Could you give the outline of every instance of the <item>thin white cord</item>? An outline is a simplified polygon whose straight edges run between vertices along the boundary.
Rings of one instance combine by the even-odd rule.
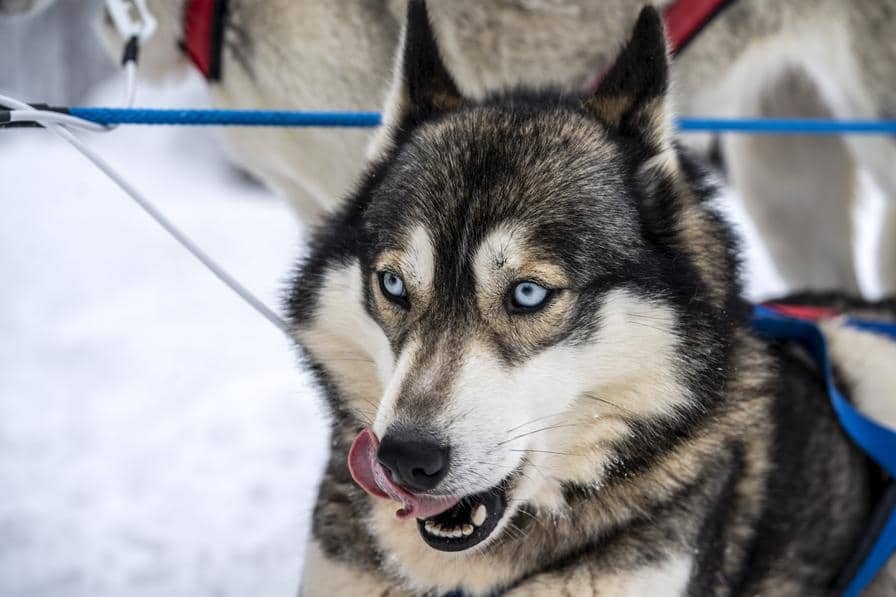
[[[285,334],[289,335],[288,325],[282,319],[235,279],[209,256],[184,233],[179,229],[153,204],[135,188],[118,174],[110,165],[72,133],[63,127],[55,124],[47,124],[48,128],[73,146],[114,182],[146,213],[154,220],[171,236],[208,269],[213,274],[261,315]]]
[[[48,110],[44,110],[34,109],[29,106],[27,109],[15,109],[9,111],[10,122],[36,122],[42,125],[53,123],[65,125],[78,129],[93,132],[104,132],[110,129],[102,125],[73,116]],[[11,105],[11,98],[6,96],[0,95],[0,104]]]
[[[126,82],[125,107],[129,108],[133,107],[136,98],[137,84],[137,65],[135,61],[131,60],[125,62],[124,67]]]
[[[214,275],[261,315],[289,337],[289,329],[285,321],[263,303],[219,265],[185,234],[172,223],[158,208],[122,177],[100,156],[85,144],[67,128],[69,126],[91,131],[108,131],[110,128],[75,117],[51,111],[35,109],[26,103],[4,95],[0,95],[0,103],[11,109],[12,120],[37,122],[70,144],[89,160],[127,194],[131,200],[135,203],[183,247],[198,260]],[[136,64],[130,61],[125,64],[125,73],[127,78],[126,101],[129,108],[133,103],[136,91]]]

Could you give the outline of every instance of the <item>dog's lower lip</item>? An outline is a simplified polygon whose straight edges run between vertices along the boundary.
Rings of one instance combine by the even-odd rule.
[[[501,485],[486,491],[466,496],[456,505],[443,513],[424,519],[417,519],[418,530],[422,538],[429,546],[441,551],[463,551],[478,544],[490,536],[503,516],[507,506],[506,487],[503,482]]]

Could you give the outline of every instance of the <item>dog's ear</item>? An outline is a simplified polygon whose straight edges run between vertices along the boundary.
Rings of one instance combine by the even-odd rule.
[[[455,109],[462,104],[463,99],[455,83],[444,64],[431,26],[425,0],[411,0],[408,6],[397,76],[401,79],[397,82],[403,89],[403,93],[397,98],[401,104],[398,108],[403,111],[405,116],[421,120],[430,115]]]
[[[671,136],[671,126],[668,119],[667,95],[669,84],[669,60],[662,17],[653,6],[646,6],[640,12],[631,37],[621,52],[616,62],[606,74],[593,95],[585,99],[584,105],[611,129],[640,136],[657,150],[662,151],[667,147]]]
[[[405,22],[398,48],[393,79],[384,113],[380,134],[371,147],[369,154],[376,154],[387,145],[398,127],[411,128],[429,117],[459,108],[464,100],[441,57],[438,46],[429,18],[425,0],[411,0],[408,4]]]

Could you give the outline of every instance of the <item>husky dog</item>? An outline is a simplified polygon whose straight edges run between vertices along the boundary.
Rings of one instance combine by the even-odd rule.
[[[873,118],[896,116],[896,37],[896,0],[747,0],[731,2],[673,62],[672,81],[681,115]],[[877,266],[885,291],[896,292],[896,144],[892,138],[867,136],[827,137],[723,135],[719,144],[723,161],[783,276],[792,288],[858,290],[851,214],[858,166],[866,170],[887,197]],[[292,0],[229,0],[221,79],[210,87],[221,106],[350,110],[372,110],[386,93],[406,0],[299,2]],[[609,67],[644,0],[454,0],[432,4],[430,12],[444,58],[464,96],[481,99],[491,91],[522,82],[537,87],[552,85],[580,92]],[[309,222],[334,209],[360,171],[370,132],[355,130],[259,130],[233,128],[225,131],[237,161],[292,200],[303,219]],[[185,62],[176,42],[183,34],[183,0],[148,0],[161,25],[144,50],[142,69],[166,73]],[[686,135],[685,142],[708,148],[707,136]]]
[[[461,93],[435,39],[423,2],[411,1],[385,120],[358,186],[319,230],[289,294],[288,307],[295,335],[328,400],[332,415],[332,451],[316,504],[302,587],[303,595],[440,595],[457,589],[468,595],[821,595],[828,591],[862,535],[870,512],[874,472],[840,429],[814,365],[793,348],[760,340],[748,328],[748,305],[741,299],[733,237],[710,204],[714,189],[698,164],[674,144],[668,97],[669,67],[661,18],[654,8],[642,9],[630,40],[595,92],[585,97],[518,89],[476,99]]]

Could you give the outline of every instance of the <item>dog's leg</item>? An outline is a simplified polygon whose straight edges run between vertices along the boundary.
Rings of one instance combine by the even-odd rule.
[[[835,77],[830,93],[838,107],[837,116],[844,118],[896,118],[896,95],[892,83],[896,75],[896,48],[889,34],[896,25],[896,3],[892,0],[880,1],[862,1],[841,4],[851,15],[845,23],[850,41],[848,46],[839,47],[837,55],[830,56],[826,63],[834,67],[830,70]],[[872,136],[852,135],[845,138],[853,151],[854,159],[869,172],[886,199],[877,263],[881,285],[885,294],[896,293],[896,166],[896,141],[890,136]]]
[[[299,593],[300,597],[328,597],[338,595],[350,596],[401,597],[411,594],[394,585],[395,583],[370,572],[327,557],[316,541],[312,540],[308,546],[301,586]]]
[[[508,597],[535,597],[545,595],[589,595],[595,597],[640,597],[644,595],[681,595],[685,593],[689,583],[693,561],[690,555],[681,554],[652,565],[609,573],[600,568],[599,564],[591,562],[537,575],[505,594]]]
[[[878,575],[863,593],[863,597],[890,597],[896,594],[896,556],[891,556],[887,563]]]
[[[896,343],[882,336],[843,325],[839,319],[823,323],[822,327],[830,349],[832,360],[849,388],[852,399],[860,411],[874,420],[896,430],[896,396],[893,392],[896,387],[896,371],[892,368],[896,360]]]
[[[876,262],[880,284],[885,295],[896,293],[896,167],[896,142],[887,137],[855,137],[848,141],[858,163],[868,171],[875,182],[883,192],[885,200]],[[864,117],[861,113],[852,117]]]
[[[879,279],[884,294],[889,295],[896,293],[896,188],[892,188],[887,200],[883,217],[879,251]]]
[[[881,336],[846,326],[841,320],[832,320],[822,324],[822,329],[827,340],[834,364],[849,388],[853,402],[862,413],[892,429],[896,429],[896,396],[893,392],[896,387],[896,373],[891,365],[896,362],[896,344]],[[893,556],[864,594],[870,597],[879,597],[896,594],[896,556]]]
[[[836,289],[858,292],[858,282],[853,259],[853,226],[851,216],[851,200],[855,190],[855,169],[848,146],[838,137],[730,135],[722,140],[724,159],[729,166],[731,177],[786,283],[793,289]],[[744,106],[745,113],[757,113],[769,117],[802,116],[827,117],[831,116],[809,80],[801,71],[790,69],[779,74],[767,89],[757,94],[755,106]]]

